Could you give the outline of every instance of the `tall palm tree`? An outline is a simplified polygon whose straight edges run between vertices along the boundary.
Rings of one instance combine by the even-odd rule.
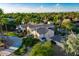
[[[0,31],[1,33],[0,34],[3,35],[2,23],[1,18],[0,21]]]
[[[27,25],[30,20],[30,17],[26,15],[23,19],[25,27],[26,27],[26,30],[23,32],[24,36],[27,35]]]
[[[1,18],[3,17],[0,17],[0,26],[1,36],[3,32],[2,27],[2,23]],[[0,8],[0,16],[2,16],[3,12],[2,8],[1,10]]]
[[[7,29],[8,19],[6,18],[2,18],[2,25],[5,25],[6,34],[7,33]]]
[[[3,14],[3,10],[1,8],[0,10],[0,14]]]
[[[59,22],[58,24],[59,18],[58,20],[58,15],[55,15],[53,18],[53,22],[55,26],[55,30],[54,28],[55,32],[56,35],[57,33],[57,29],[59,25],[58,26]]]
[[[1,26],[5,25],[3,26],[5,26],[6,34],[7,35],[7,27],[8,19],[4,18],[2,18],[1,21]],[[1,33],[2,31],[1,35],[4,36],[4,32],[2,26],[1,29]],[[8,37],[8,35],[6,39],[9,39]],[[4,39],[6,38],[2,37]]]

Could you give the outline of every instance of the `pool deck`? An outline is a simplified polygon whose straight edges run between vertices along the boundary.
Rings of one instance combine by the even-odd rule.
[[[14,52],[14,51],[18,49],[19,48],[14,47],[10,47],[7,49],[3,49],[5,50],[0,51],[0,56],[8,56]]]

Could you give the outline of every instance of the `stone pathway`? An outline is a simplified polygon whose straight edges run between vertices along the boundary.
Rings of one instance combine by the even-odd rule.
[[[4,51],[0,51],[0,56],[7,56],[11,54],[11,52],[10,51],[2,50]]]

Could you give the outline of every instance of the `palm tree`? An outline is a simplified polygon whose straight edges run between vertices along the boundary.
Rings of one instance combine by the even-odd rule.
[[[2,36],[3,34],[2,23],[1,18],[0,20],[0,30]]]
[[[1,36],[3,32],[2,27],[2,23],[1,18],[3,17],[0,17],[0,26]],[[1,10],[0,8],[0,16],[2,16],[3,12],[2,8]]]
[[[58,15],[57,15],[53,17],[53,22],[55,26],[55,30],[54,28],[55,31],[55,34],[57,34],[58,23],[59,19],[58,20]]]
[[[6,18],[2,18],[2,25],[5,25],[6,34],[7,33],[7,29],[8,19]]]
[[[71,33],[74,26],[74,24],[69,20],[71,19],[64,19],[61,24],[61,27],[70,32]]]
[[[1,35],[4,36],[4,34],[2,26],[4,25],[6,27],[4,27],[6,31],[6,36],[7,34],[7,27],[8,19],[7,18],[3,18],[0,20],[1,28]],[[6,39],[10,39],[8,37],[8,35]],[[3,36],[2,39],[5,39]]]
[[[3,14],[3,10],[1,8],[0,10],[0,14]]]
[[[24,22],[26,28],[24,32],[22,33],[25,35],[27,35],[27,25],[30,20],[30,17],[26,15],[23,19],[22,21]]]

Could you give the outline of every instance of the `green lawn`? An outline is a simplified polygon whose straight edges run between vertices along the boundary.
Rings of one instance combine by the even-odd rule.
[[[4,34],[4,35],[11,36],[18,36],[16,33],[12,32],[7,32],[5,33]]]

